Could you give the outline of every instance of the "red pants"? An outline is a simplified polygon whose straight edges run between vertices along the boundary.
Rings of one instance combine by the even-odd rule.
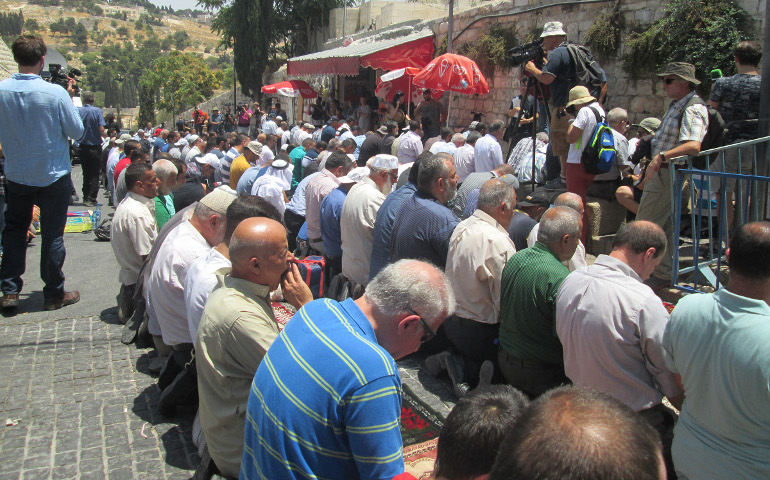
[[[595,174],[588,174],[582,164],[567,163],[566,178],[567,191],[579,195],[583,203],[583,228],[581,234],[581,240],[585,245],[588,226],[587,215],[587,192],[595,177]]]

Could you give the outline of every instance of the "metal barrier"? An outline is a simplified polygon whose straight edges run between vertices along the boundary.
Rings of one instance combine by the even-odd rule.
[[[768,219],[768,214],[764,205],[770,185],[770,177],[758,175],[770,162],[770,136],[704,151],[696,156],[672,159],[677,168],[670,168],[672,195],[673,238],[670,244],[674,246],[671,283],[676,288],[690,292],[701,292],[719,288],[722,265],[725,261],[724,253],[729,247],[729,230],[728,213],[732,204],[724,187],[731,178],[736,182],[734,194],[734,225],[737,227],[751,221]],[[728,155],[737,159],[737,173],[726,173],[726,159]],[[693,163],[706,156],[706,170],[694,168]],[[691,255],[682,255],[681,251],[687,252],[691,248]],[[764,158],[758,157],[764,146]],[[687,216],[685,208],[691,210]]]

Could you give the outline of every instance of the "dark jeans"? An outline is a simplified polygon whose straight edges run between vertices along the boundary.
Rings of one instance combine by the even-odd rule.
[[[449,341],[463,358],[466,369],[467,381],[472,385],[476,385],[478,381],[478,373],[483,362],[488,360],[497,365],[497,346],[495,342],[499,335],[499,324],[486,324],[454,315],[446,319],[442,326]]]
[[[41,238],[42,236],[40,271],[41,278],[45,284],[43,291],[45,299],[58,300],[64,296],[64,275],[62,269],[66,254],[63,237],[72,185],[71,176],[67,174],[48,186],[38,187],[24,185],[8,181],[6,189],[7,209],[5,215],[5,227],[2,240],[4,253],[0,270],[0,280],[3,293],[17,294],[21,292],[23,284],[21,277],[25,271],[26,262],[27,232],[31,222],[33,206],[38,205],[40,210]]]
[[[288,238],[289,250],[293,253],[296,249],[296,242],[297,236],[301,228],[305,221],[305,217],[297,214],[287,208],[284,213],[284,222],[288,231]]]
[[[99,179],[101,156],[102,150],[100,145],[80,145],[80,157],[83,174],[83,201],[91,201],[96,202],[99,188]]]
[[[508,384],[520,390],[533,400],[550,389],[571,383],[564,373],[563,365],[548,364],[543,362],[519,359],[509,354],[505,349],[501,347],[498,355],[499,367]]]

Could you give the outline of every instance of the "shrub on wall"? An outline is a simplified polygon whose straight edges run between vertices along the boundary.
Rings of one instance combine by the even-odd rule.
[[[510,67],[508,60],[508,51],[519,43],[516,30],[498,23],[492,27],[489,32],[478,37],[474,40],[460,44],[456,49],[457,53],[465,56],[475,61],[481,70],[483,74],[489,77],[493,76],[496,68],[500,68],[507,71]]]
[[[620,10],[621,4],[621,0],[617,0],[613,9],[598,16],[595,22],[586,33],[586,43],[594,54],[605,58],[613,56],[617,53],[621,43],[621,34],[625,26],[625,19]]]
[[[627,50],[623,58],[623,69],[634,79],[642,78],[657,71],[669,61],[685,61],[695,65],[699,79],[708,80],[711,69],[720,68],[725,76],[735,73],[732,52],[733,47],[742,40],[750,39],[754,29],[754,22],[748,13],[730,0],[671,0],[664,8],[664,16],[645,29],[630,33],[627,42]]]

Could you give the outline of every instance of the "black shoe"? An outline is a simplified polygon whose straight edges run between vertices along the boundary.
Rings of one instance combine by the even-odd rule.
[[[545,187],[546,190],[566,190],[567,187],[565,182],[559,177],[557,178],[552,180],[548,182],[546,182]]]

